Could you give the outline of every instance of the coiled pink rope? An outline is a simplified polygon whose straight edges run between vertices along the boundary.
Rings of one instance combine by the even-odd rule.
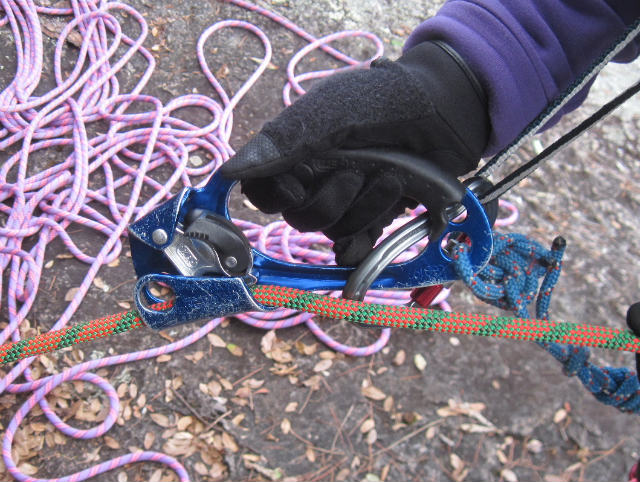
[[[205,30],[198,41],[196,53],[204,74],[217,92],[218,101],[203,95],[183,95],[164,105],[156,98],[142,94],[155,66],[153,55],[142,45],[147,35],[147,23],[135,9],[123,3],[98,0],[71,0],[69,8],[38,7],[32,0],[0,0],[0,27],[9,27],[15,40],[17,69],[14,79],[0,94],[0,152],[16,152],[1,161],[0,172],[0,211],[7,220],[0,229],[0,263],[7,285],[8,324],[0,333],[0,343],[20,339],[19,328],[32,307],[37,294],[48,243],[59,237],[71,254],[89,266],[77,292],[52,329],[62,328],[73,316],[102,265],[112,262],[120,255],[127,224],[146,213],[180,187],[191,185],[191,179],[209,174],[234,153],[228,142],[233,128],[233,109],[271,62],[270,42],[260,29],[244,21],[231,20],[219,22]],[[2,457],[9,473],[19,481],[80,481],[132,462],[152,461],[164,464],[176,472],[182,482],[190,478],[184,468],[175,458],[156,452],[138,452],[119,457],[59,479],[36,479],[19,471],[11,452],[16,430],[33,407],[39,405],[52,424],[68,436],[85,439],[101,436],[116,422],[120,402],[111,384],[91,371],[108,366],[145,359],[176,351],[202,338],[221,322],[214,319],[183,339],[164,346],[82,363],[54,375],[34,380],[30,367],[33,359],[22,361],[0,380],[0,393],[31,393],[7,426],[2,442]],[[208,67],[203,48],[208,38],[224,28],[244,28],[260,38],[265,54],[258,68],[232,97],[227,94]],[[44,397],[58,385],[71,379],[92,383],[105,392],[110,403],[107,418],[93,428],[80,431],[58,418]],[[303,57],[318,47],[347,64],[342,69],[361,66],[372,60],[358,61],[332,48],[329,42],[347,37],[361,37],[371,40],[377,49],[372,59],[382,54],[382,42],[372,34],[359,31],[341,32],[317,39],[278,15],[241,0],[228,1],[269,17],[310,42],[289,61],[283,99],[289,105],[292,88],[297,95],[305,93],[300,82],[334,73],[328,70],[295,74],[296,66]],[[282,222],[264,227],[238,220],[254,245],[266,253],[294,262],[331,263],[334,256],[313,247],[328,240],[318,234],[300,234]],[[333,348],[355,356],[369,355],[384,347],[391,331],[383,330],[378,341],[367,347],[347,347],[325,334],[308,316],[287,312],[242,315],[242,321],[267,330],[305,323],[316,336]],[[55,87],[44,94],[36,95],[45,62],[39,15],[65,16],[69,20],[58,38],[53,59]],[[147,62],[143,73],[133,87],[124,93],[116,75],[136,54]],[[66,230],[75,222],[103,239],[96,253],[81,249]],[[31,167],[37,157],[63,146],[73,151],[59,163],[35,173]],[[213,119],[208,125],[198,126],[173,116],[182,107],[194,107],[206,110]],[[64,46],[71,32],[79,32],[83,42],[75,55],[74,69],[66,76],[62,73],[62,60],[72,54]],[[409,295],[401,292],[376,292],[371,300],[405,304]],[[211,160],[203,166],[193,167],[188,164],[190,152],[203,149]],[[116,13],[124,13],[138,25],[139,31],[133,34],[123,32]],[[155,170],[168,165],[172,168],[168,181],[162,183],[153,178]],[[106,133],[90,135],[96,122],[109,125]],[[26,238],[37,239],[31,248],[22,248]],[[144,185],[153,193],[148,199],[140,195]],[[446,291],[436,300],[446,309]],[[131,113],[131,105],[146,107],[143,112]]]

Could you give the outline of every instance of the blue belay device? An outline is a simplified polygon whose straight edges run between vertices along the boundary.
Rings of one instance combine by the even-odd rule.
[[[356,268],[290,263],[275,259],[251,247],[243,233],[231,221],[228,209],[229,196],[235,182],[215,173],[203,188],[185,188],[178,194],[128,227],[134,267],[139,278],[135,290],[136,305],[145,323],[153,329],[162,329],[183,323],[251,311],[271,310],[254,300],[249,287],[254,283],[278,285],[308,290],[341,290]],[[478,271],[488,262],[492,251],[492,230],[484,208],[472,191],[436,165],[409,153],[377,149],[360,149],[330,153],[330,165],[356,169],[360,163],[367,162],[368,168],[402,171],[406,196],[426,205],[429,243],[422,252],[409,261],[387,265],[370,285],[371,289],[405,289],[449,282],[457,278],[443,244],[448,235],[463,233],[471,246],[470,253],[473,270]],[[169,309],[157,309],[152,306],[165,301],[153,295],[150,288],[156,283],[172,289],[175,299]],[[459,221],[461,212],[465,212],[464,220]]]

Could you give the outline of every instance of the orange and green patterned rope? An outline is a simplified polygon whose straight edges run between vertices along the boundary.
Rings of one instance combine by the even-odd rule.
[[[340,319],[370,326],[389,327],[400,327],[456,334],[464,334],[595,347],[640,353],[640,339],[628,330],[601,326],[504,316],[461,313],[393,305],[374,304],[331,297],[297,289],[266,285],[257,285],[251,288],[256,300],[266,306],[287,308],[319,315],[327,318]],[[144,323],[136,310],[131,310],[18,341],[0,345],[0,365],[16,362],[26,358],[141,327]]]
[[[36,355],[47,353],[77,344],[105,337],[114,334],[122,333],[145,325],[136,310],[131,310],[91,321],[84,322],[65,328],[44,333],[31,338],[26,338],[16,342],[11,342],[0,346],[0,365],[17,362],[23,359]]]
[[[258,285],[253,288],[253,294],[257,301],[265,305],[285,308],[312,313],[330,318],[341,319],[365,325],[385,327],[398,327],[457,334],[466,334],[483,336],[587,346],[634,352],[640,352],[640,339],[630,331],[602,326],[503,316],[449,312],[397,305],[372,304],[363,302],[325,296],[301,290],[276,286]]]

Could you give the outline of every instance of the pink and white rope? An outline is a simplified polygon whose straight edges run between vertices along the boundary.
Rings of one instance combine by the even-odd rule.
[[[195,50],[202,69],[218,97],[187,94],[164,104],[154,97],[142,94],[155,68],[154,56],[144,47],[148,26],[141,14],[123,2],[100,0],[71,0],[68,8],[37,7],[33,0],[0,0],[0,28],[10,29],[14,39],[17,65],[15,77],[0,93],[0,216],[2,221],[0,228],[0,292],[6,293],[7,326],[0,332],[0,342],[20,340],[20,326],[30,312],[37,295],[48,244],[58,237],[72,256],[89,266],[77,292],[51,329],[60,329],[70,321],[102,266],[118,258],[128,223],[145,214],[182,186],[192,186],[192,180],[205,178],[234,153],[229,141],[233,125],[233,109],[271,62],[271,43],[261,30],[248,22],[235,20],[218,21],[202,33]],[[214,319],[179,341],[167,345],[78,364],[59,373],[35,380],[30,366],[34,359],[23,360],[0,380],[0,393],[29,393],[28,398],[16,412],[2,436],[2,457],[9,473],[19,481],[79,481],[133,462],[150,461],[161,463],[175,471],[181,481],[190,479],[185,469],[176,459],[158,452],[134,452],[58,479],[34,478],[19,471],[11,449],[18,426],[37,404],[55,427],[70,437],[86,439],[102,436],[117,420],[120,402],[112,385],[92,372],[103,367],[145,359],[176,351],[202,338],[221,322]],[[224,28],[242,28],[254,34],[264,45],[264,56],[257,69],[235,94],[230,96],[213,75],[204,53],[205,42]],[[373,41],[376,51],[372,59],[382,54],[382,42],[370,33],[358,31],[341,32],[317,39],[280,16],[242,0],[227,1],[269,17],[310,42],[290,60],[287,70],[287,82],[282,92],[285,104],[290,104],[291,89],[299,96],[305,92],[300,82],[329,75],[335,71],[325,70],[295,74],[300,59],[319,48],[346,64],[341,70],[365,65],[373,59],[357,60],[331,47],[330,42],[348,37],[360,37]],[[325,264],[333,262],[332,253],[317,247],[328,242],[318,234],[301,234],[280,221],[265,227],[237,220],[253,244],[266,253],[289,261]],[[107,418],[91,429],[76,429],[60,419],[46,401],[46,395],[57,386],[72,379],[92,383],[104,391],[110,403]],[[383,330],[378,341],[367,347],[348,347],[329,337],[308,315],[281,311],[241,316],[243,321],[262,329],[277,329],[304,323],[321,340],[337,350],[356,356],[372,354],[385,346],[391,331]],[[53,59],[55,88],[37,95],[45,64],[40,16],[55,16],[68,19],[56,43]],[[134,86],[124,92],[118,73],[135,57],[144,59],[146,66]],[[213,118],[209,124],[200,127],[173,115],[183,107],[202,108]],[[372,292],[372,302],[405,303],[409,296],[402,292]],[[81,225],[83,234],[91,232],[97,249],[81,249],[69,227]],[[189,166],[190,153],[203,150],[209,160],[204,166]],[[62,148],[71,153],[43,170],[34,167],[47,156],[58,159]],[[124,32],[119,19],[123,15],[139,25],[137,33]],[[83,40],[78,50],[69,48],[66,41],[73,32]],[[65,75],[62,64],[73,57],[73,70]],[[446,308],[446,291],[436,301]]]

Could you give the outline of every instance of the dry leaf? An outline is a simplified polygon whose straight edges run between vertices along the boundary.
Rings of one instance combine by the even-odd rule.
[[[224,378],[219,378],[219,380],[225,390],[231,390],[233,389],[233,385],[228,379]]]
[[[233,425],[238,426],[240,425],[245,418],[245,414],[240,414],[236,416],[235,416],[232,420]]]
[[[39,422],[33,422],[29,424],[30,428],[35,432],[42,432],[46,430],[46,424]]]
[[[230,343],[226,345],[227,350],[233,355],[239,357],[243,356],[243,351],[241,347],[232,343]]]
[[[169,418],[165,415],[160,413],[154,413],[150,415],[151,419],[158,425],[165,428],[169,427],[171,425],[170,422]]]
[[[328,359],[332,360],[336,358],[337,356],[336,352],[329,350],[325,350],[319,353],[319,357],[322,359]]]
[[[265,467],[253,462],[245,460],[245,466],[256,471],[270,480],[275,481],[282,480],[283,476],[282,470],[280,468],[272,469]]]
[[[316,461],[316,457],[315,452],[312,447],[311,445],[307,445],[306,452],[305,450],[305,455],[308,461],[312,463],[314,463]]]
[[[233,453],[238,452],[239,448],[232,436],[226,432],[222,432],[222,438],[223,446],[224,446],[226,450],[228,450]]]
[[[197,363],[204,358],[204,352],[200,350],[190,355],[186,355],[183,357],[189,360],[193,363],[195,364]]]
[[[366,442],[369,445],[371,445],[375,443],[377,439],[377,432],[375,428],[374,428],[367,433]]]
[[[543,445],[540,440],[535,439],[531,439],[533,440],[528,441],[526,445],[527,450],[532,453],[537,454],[541,452],[542,452],[543,446]]]
[[[187,429],[187,428],[193,421],[193,417],[189,416],[184,416],[180,418],[179,418],[176,424],[176,426],[179,431],[183,431]]]
[[[229,67],[225,64],[224,64],[216,71],[215,76],[216,78],[223,79],[229,75],[230,71]]]
[[[273,348],[276,340],[276,334],[275,330],[269,330],[261,339],[261,348],[262,352],[266,354],[270,352]]]
[[[387,396],[389,397],[386,397],[383,403],[383,410],[387,412],[390,412],[393,408],[394,404],[394,400],[392,396]]]
[[[161,482],[162,474],[162,469],[156,469],[151,475],[149,479],[149,482]]]
[[[309,356],[313,355],[316,352],[318,345],[317,343],[313,343],[309,345],[307,345],[301,341],[296,341],[295,346],[299,353]]]
[[[425,359],[420,353],[414,355],[414,364],[419,371],[424,371],[427,365],[427,363]]]
[[[247,399],[251,397],[251,390],[248,386],[243,386],[236,390],[235,395],[243,399]]]
[[[466,424],[461,424],[460,429],[463,431],[471,433],[487,433],[496,432],[497,428],[493,426],[489,426],[476,424],[470,424],[464,423]]]
[[[161,363],[171,360],[171,355],[167,354],[162,354],[164,355],[161,355],[156,358],[156,362]]]
[[[483,424],[489,426],[493,426],[493,424],[480,413],[487,407],[482,403],[476,403],[460,402],[450,399],[447,407],[442,407],[435,412],[441,417],[444,418],[452,416],[465,415],[474,418]]]
[[[291,428],[291,424],[289,420],[290,419],[284,418],[281,423],[280,427],[282,432],[286,435],[290,432]]]
[[[44,264],[44,268],[48,269],[52,268],[54,264],[54,260],[51,260]]]
[[[454,469],[451,476],[455,482],[461,482],[467,477],[469,470],[464,463],[456,454],[452,453],[450,457],[450,463]]]
[[[518,482],[518,479],[516,475],[511,469],[506,468],[501,471],[501,477],[507,482]]]
[[[218,335],[214,333],[208,333],[207,338],[211,344],[215,347],[223,348],[226,347],[226,342]]]
[[[368,385],[362,388],[362,394],[366,397],[370,399],[378,401],[386,399],[386,394],[376,387],[372,385]]]
[[[281,349],[275,349],[268,353],[270,358],[276,362],[281,363],[288,363],[293,362],[294,358],[290,351]]]
[[[406,359],[406,355],[405,351],[401,349],[401,350],[398,351],[394,357],[393,362],[394,365],[398,366],[402,365],[405,361]]]
[[[95,279],[94,277],[93,283],[96,287],[100,289],[104,292],[108,292],[110,288],[106,282],[101,278],[100,277],[96,277]]]
[[[220,462],[215,462],[210,465],[209,474],[209,476],[214,480],[219,480],[223,478],[223,476],[226,472],[226,467]]]
[[[119,398],[123,398],[125,394],[127,391],[128,386],[126,383],[122,383],[117,387],[116,392]]]
[[[304,386],[311,388],[314,391],[319,389],[322,382],[322,377],[319,375],[313,375],[308,379],[302,382]]]
[[[181,376],[177,376],[170,380],[171,381],[170,385],[173,390],[178,390],[182,387],[183,383],[182,377]],[[165,386],[167,386],[166,383],[167,382],[165,379]]]
[[[109,448],[114,449],[119,449],[120,445],[117,440],[110,436],[105,436],[104,439],[105,443]]]
[[[464,466],[464,463],[458,455],[454,453],[451,453],[450,458],[450,463],[452,467],[454,470],[458,470]]]
[[[316,364],[313,369],[314,372],[320,372],[328,370],[332,365],[333,363],[334,362],[330,359],[323,359]]]
[[[152,432],[147,432],[145,435],[143,442],[143,445],[146,450],[150,449],[153,444],[155,440],[155,434]]]
[[[175,456],[188,456],[196,452],[196,447],[193,441],[193,435],[187,432],[181,431],[176,433],[168,439],[162,447],[167,454]]]
[[[245,463],[246,466],[247,462],[252,463],[259,462],[263,460],[261,456],[256,454],[248,453],[242,455],[242,458]]]
[[[23,463],[22,463],[17,467],[19,471],[27,475],[34,475],[37,473],[38,469],[33,465],[25,462]]]
[[[563,421],[567,416],[567,411],[563,408],[562,408],[555,412],[553,419],[554,423],[558,424],[559,423]]]
[[[222,391],[222,384],[215,380],[211,380],[207,385],[208,389],[208,392],[211,396],[216,397],[220,395]]]
[[[368,418],[361,424],[360,429],[361,433],[366,433],[373,429],[375,427],[375,423],[374,419],[370,418]]]
[[[284,410],[286,413],[295,412],[298,406],[298,402],[291,402],[289,403],[288,403]]]
[[[79,290],[79,287],[73,287],[75,288],[70,288],[66,293],[64,299],[66,301],[72,301]]]
[[[204,464],[201,462],[197,462],[194,464],[194,468],[197,473],[201,475],[208,475],[208,469],[205,464]]]
[[[242,384],[253,390],[257,390],[259,388],[264,384],[264,380],[260,380],[253,378],[252,378],[245,380]]]
[[[129,302],[125,301],[117,301],[116,305],[117,304],[120,307],[124,309],[129,310],[131,309],[131,305]]]

